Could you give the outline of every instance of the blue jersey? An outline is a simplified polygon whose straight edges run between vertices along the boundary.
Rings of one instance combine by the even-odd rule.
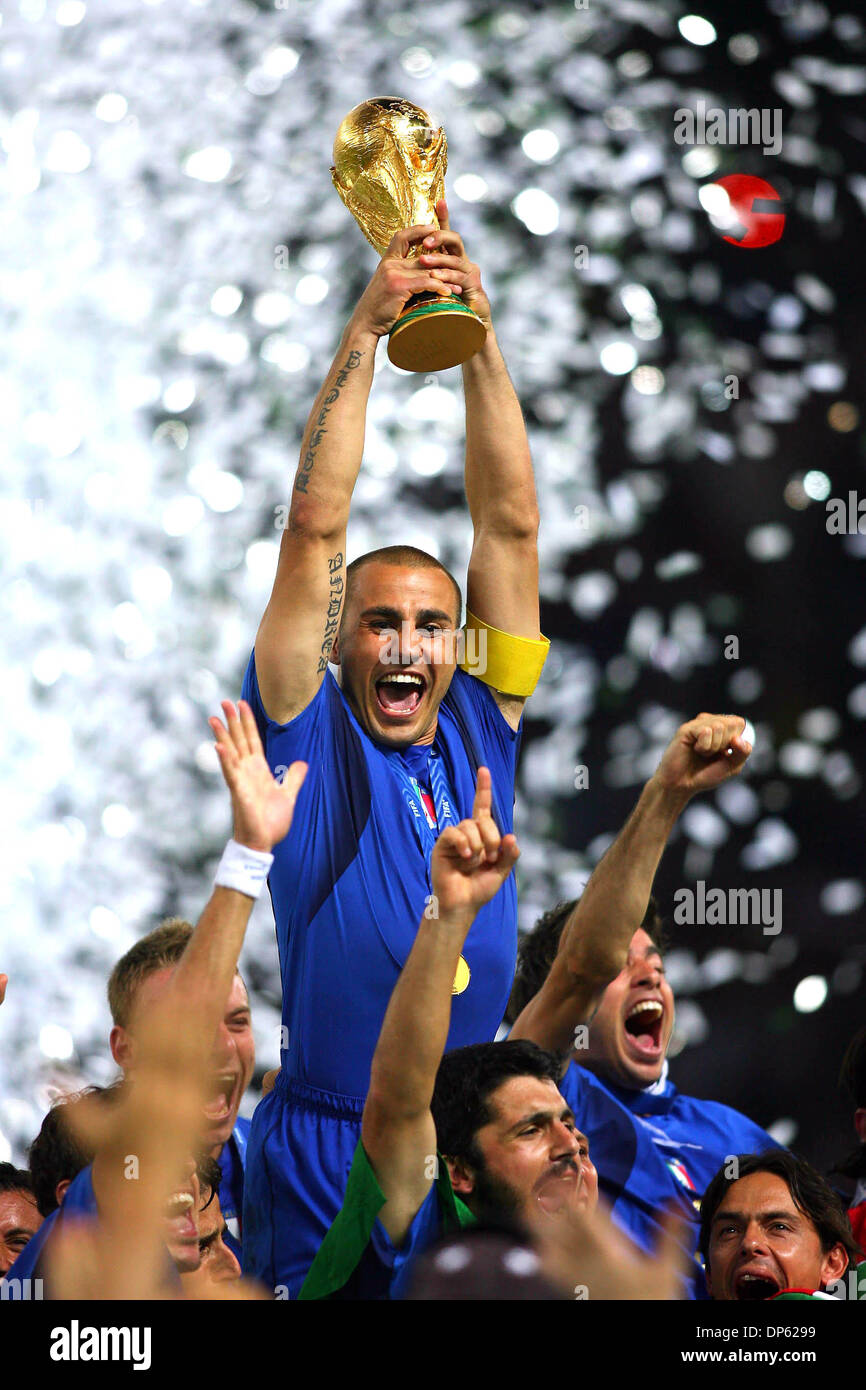
[[[219,1191],[220,1210],[226,1227],[224,1242],[242,1265],[242,1223],[245,1169],[248,1140],[251,1127],[251,1120],[238,1117],[232,1131],[218,1158],[221,1175]]]
[[[65,1215],[97,1217],[98,1211],[92,1180],[92,1165],[86,1165],[70,1183],[60,1207],[49,1214],[14,1263],[14,1276],[21,1279],[45,1276],[43,1254],[50,1237]],[[222,1214],[227,1223],[239,1219],[242,1210],[244,1161],[251,1120],[239,1118],[231,1135],[220,1155],[219,1161],[222,1177],[219,1195]],[[237,1257],[241,1260],[241,1246],[230,1226],[227,1242]]]
[[[730,1155],[779,1147],[765,1131],[734,1109],[721,1103],[684,1096],[667,1078],[644,1090],[630,1090],[610,1084],[572,1062],[560,1084],[560,1091],[573,1109],[578,1126],[590,1141],[590,1155],[598,1171],[600,1190],[611,1204],[615,1221],[645,1249],[653,1249],[660,1234],[659,1218],[665,1208],[674,1208],[690,1221],[688,1253],[694,1264],[688,1287],[691,1298],[707,1298],[698,1246],[700,1200],[712,1178]]]
[[[221,1213],[233,1237],[239,1238],[243,1204],[245,1163],[251,1120],[238,1117],[232,1132],[218,1158],[221,1175],[219,1194]]]
[[[269,879],[280,958],[284,1025],[281,1067],[285,1077],[331,1094],[363,1098],[368,1090],[370,1067],[388,1000],[411,950],[424,909],[433,915],[430,858],[436,836],[417,790],[430,789],[435,780],[431,760],[437,758],[448,794],[439,802],[454,823],[471,815],[478,765],[487,765],[491,772],[494,814],[502,834],[512,831],[515,767],[521,737],[504,720],[489,688],[458,668],[441,704],[434,744],[399,750],[374,742],[360,726],[332,673],[328,671],[313,701],[286,726],[266,717],[251,656],[242,693],[255,713],[269,765],[277,773],[298,758],[309,766],[289,835],[277,848]],[[516,954],[516,891],[513,875],[475,918],[463,954],[470,973],[467,987],[454,997],[448,1049],[494,1038],[512,985]]]
[[[358,1139],[372,1060],[388,1002],[411,949],[422,914],[435,915],[429,865],[438,829],[471,815],[478,766],[487,766],[491,774],[494,817],[503,835],[513,829],[514,778],[521,735],[508,727],[488,686],[457,669],[440,707],[433,745],[397,750],[375,742],[360,726],[330,671],[309,706],[285,726],[268,719],[259,692],[253,654],[242,690],[256,717],[269,764],[276,774],[298,758],[309,764],[290,834],[277,848],[269,880],[281,966],[283,1037],[280,1073],[274,1090],[256,1107],[245,1180],[244,1268],[283,1297],[296,1297],[320,1244],[340,1209]],[[453,996],[448,1048],[494,1039],[510,993],[516,957],[516,888],[512,875],[478,914],[466,940],[459,992]]]
[[[360,1139],[354,1154],[341,1209],[319,1249],[300,1293],[302,1299],[368,1300],[404,1297],[416,1257],[425,1252],[440,1236],[475,1224],[476,1218],[453,1191],[445,1161],[437,1154],[438,1174],[399,1246],[395,1247],[378,1218],[386,1200]]]
[[[54,1231],[58,1229],[64,1216],[68,1214],[79,1219],[97,1216],[97,1207],[92,1180],[92,1168],[89,1164],[77,1174],[68,1187],[62,1205],[48,1215],[32,1238],[18,1256],[10,1269],[8,1277],[20,1280],[38,1278],[45,1278],[45,1252]]]

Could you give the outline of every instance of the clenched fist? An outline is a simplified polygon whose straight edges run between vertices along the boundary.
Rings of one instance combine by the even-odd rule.
[[[388,334],[409,299],[419,293],[431,293],[445,297],[461,293],[459,284],[448,282],[423,264],[423,258],[411,253],[412,249],[428,237],[438,235],[440,230],[434,225],[414,227],[399,231],[393,237],[353,314],[353,322],[357,330],[372,333],[377,339]]]
[[[489,331],[492,327],[490,302],[482,285],[480,268],[470,261],[459,234],[450,229],[447,205],[444,199],[436,204],[436,213],[440,223],[440,230],[430,232],[424,239],[419,261],[421,266],[429,268],[432,274],[444,284],[461,293],[463,302],[475,312]]]
[[[747,721],[742,716],[701,714],[680,727],[664,754],[653,779],[666,790],[678,793],[686,800],[703,791],[712,790],[729,778],[741,772],[752,750],[752,746],[743,736]]]

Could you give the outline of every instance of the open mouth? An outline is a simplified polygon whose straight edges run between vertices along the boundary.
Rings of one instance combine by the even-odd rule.
[[[194,1214],[194,1196],[188,1191],[177,1191],[170,1197],[164,1206],[163,1213],[168,1223],[168,1236],[172,1241],[190,1245],[198,1242],[198,1231]]]
[[[736,1301],[763,1301],[772,1297],[779,1292],[779,1286],[774,1278],[768,1274],[742,1272],[736,1277],[734,1292]]]
[[[555,1162],[535,1186],[535,1199],[539,1207],[552,1215],[560,1210],[567,1201],[573,1200],[573,1195],[581,1188],[582,1176],[580,1168],[573,1160],[566,1159]]]
[[[194,1195],[188,1191],[178,1191],[171,1195],[164,1207],[164,1216],[169,1219],[174,1219],[186,1216],[192,1209],[194,1205]]]
[[[231,1102],[234,1090],[236,1078],[232,1075],[225,1074],[214,1077],[211,1086],[211,1099],[204,1105],[204,1115],[209,1121],[217,1123],[228,1118],[231,1112]]]
[[[626,1017],[624,1025],[626,1034],[633,1049],[642,1056],[650,1060],[657,1058],[661,1052],[661,1037],[664,1013],[663,1005],[658,1000],[642,1000],[633,1007]]]
[[[379,679],[375,684],[377,701],[381,712],[391,718],[408,718],[414,715],[420,704],[427,684],[423,677],[414,673],[395,673]]]

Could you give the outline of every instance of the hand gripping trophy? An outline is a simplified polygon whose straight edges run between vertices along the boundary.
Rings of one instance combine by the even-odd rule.
[[[447,165],[447,145],[444,130],[433,128],[429,114],[402,98],[377,97],[357,105],[341,122],[335,140],[331,174],[337,191],[368,240],[382,256],[396,231],[416,225],[438,223],[434,207],[444,195],[444,176]],[[465,362],[485,344],[486,328],[471,308],[455,299],[424,292],[410,298],[389,334],[388,356],[397,367],[416,372],[438,371]]]

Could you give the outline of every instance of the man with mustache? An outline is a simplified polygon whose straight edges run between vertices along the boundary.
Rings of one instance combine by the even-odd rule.
[[[699,1200],[719,1165],[733,1149],[766,1149],[774,1143],[767,1133],[731,1107],[682,1095],[668,1078],[666,1055],[674,1024],[674,997],[664,973],[657,912],[648,910],[653,879],[674,823],[694,795],[710,790],[741,771],[752,749],[743,736],[745,721],[739,716],[702,714],[679,728],[620,835],[594,870],[579,902],[563,905],[541,921],[523,943],[508,1015],[515,1020],[509,1038],[528,1038],[569,1058],[559,1086],[592,1144],[602,1191],[612,1204],[615,1219],[646,1249],[660,1237],[660,1212],[673,1205],[686,1218],[690,1257],[696,1254]],[[690,1296],[707,1297],[700,1265],[692,1259]]]
[[[757,1301],[840,1296],[866,1300],[866,1264],[851,1270],[851,1280],[844,1278],[859,1252],[842,1203],[818,1172],[803,1159],[785,1151],[775,1150],[757,1154],[732,1155],[710,1183],[701,1205],[700,1243],[705,1262],[707,1286],[714,1301]]]
[[[430,862],[437,834],[470,814],[478,766],[490,768],[496,819],[503,834],[511,830],[523,704],[538,679],[548,645],[539,632],[537,536],[538,516],[531,460],[521,410],[498,346],[481,277],[439,202],[436,225],[397,232],[357,306],[306,425],[272,594],[260,625],[243,686],[275,773],[297,757],[310,765],[296,833],[277,853],[270,880],[282,979],[283,1031],[280,1074],[254,1115],[247,1168],[244,1231],[244,1269],[292,1299],[340,1206],[359,1133],[372,1056],[389,997],[410,954],[420,913],[431,898]],[[365,420],[377,349],[412,293],[460,294],[489,329],[485,346],[462,368],[466,411],[465,489],[474,532],[467,579],[467,636],[460,636],[462,597],[458,583],[436,558],[412,546],[389,546],[345,563],[347,522],[364,446]],[[501,1021],[513,975],[517,936],[515,887],[510,879],[498,896],[481,908],[456,968],[449,1048],[493,1038]]]
[[[489,1219],[529,1225],[537,1209],[594,1208],[597,1198],[597,1179],[586,1142],[556,1084],[558,1059],[527,1042],[474,1044],[443,1055],[449,1032],[455,972],[477,912],[501,890],[519,855],[513,833],[502,837],[493,819],[490,771],[479,769],[472,817],[444,830],[434,846],[431,868],[436,916],[422,919],[409,957],[390,999],[373,1060],[361,1131],[341,1211],[327,1235],[303,1285],[301,1299],[401,1297],[413,1258],[444,1232]]]

